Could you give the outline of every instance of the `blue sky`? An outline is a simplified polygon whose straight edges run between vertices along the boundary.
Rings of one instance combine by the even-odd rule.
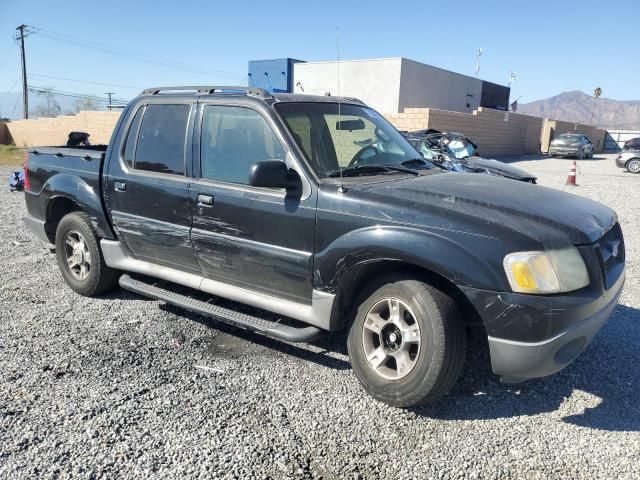
[[[511,99],[522,96],[521,103],[544,98],[572,89],[591,93],[596,86],[602,86],[605,97],[621,100],[640,99],[640,64],[637,57],[640,46],[640,1],[482,1],[340,1],[200,2],[185,0],[179,2],[123,1],[55,1],[0,0],[0,91],[19,91],[19,50],[11,38],[20,22],[41,29],[26,39],[28,73],[42,76],[29,78],[32,86],[51,86],[59,90],[97,95],[113,90],[119,98],[130,99],[143,88],[157,85],[238,83],[246,77],[248,59],[291,57],[312,61],[331,60],[336,58],[336,27],[340,28],[341,58],[350,59],[401,56],[473,76],[476,50],[483,47],[480,78],[505,85],[510,70],[518,73]],[[96,42],[114,48],[141,53],[148,57],[121,56],[84,48],[87,42]],[[118,85],[98,85],[79,81]]]

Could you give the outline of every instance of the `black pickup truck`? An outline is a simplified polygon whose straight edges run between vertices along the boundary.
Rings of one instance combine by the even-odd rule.
[[[53,147],[35,148],[29,153],[26,168],[26,223],[41,239],[54,243],[61,274],[71,288],[82,295],[97,295],[117,286],[286,341],[309,341],[322,332],[348,331],[347,346],[354,372],[366,390],[376,398],[396,406],[419,405],[447,392],[459,376],[465,355],[467,325],[483,325],[489,342],[493,371],[508,383],[557,373],[579,355],[614,311],[625,279],[625,249],[615,212],[596,202],[548,188],[484,175],[449,173],[430,165],[382,116],[356,99],[270,93],[259,89],[232,87],[176,87],[147,89],[126,107],[107,147],[75,148]],[[424,168],[412,168],[418,159]]]

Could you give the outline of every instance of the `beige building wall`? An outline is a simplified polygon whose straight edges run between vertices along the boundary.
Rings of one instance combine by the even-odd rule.
[[[397,129],[411,131],[430,128],[442,131],[459,132],[469,137],[478,145],[480,154],[485,156],[513,154],[536,153],[540,151],[540,142],[543,119],[514,113],[479,107],[470,114],[433,109],[415,108],[406,108],[403,113],[384,115]]]
[[[19,147],[44,146],[57,146],[66,144],[69,132],[80,131],[90,133],[89,141],[93,144],[108,144],[120,114],[119,111],[82,111],[75,115],[53,118],[41,118],[15,121],[7,124],[10,139],[7,143],[12,143]]]
[[[479,146],[479,153],[484,156],[547,152],[550,140],[560,134],[573,131],[578,131],[587,135],[593,143],[596,152],[601,152],[604,146],[606,131],[591,126],[535,117],[479,107],[472,114],[425,108],[406,108],[403,113],[391,113],[384,116],[399,130],[411,131],[432,128],[443,131],[459,132],[468,136]],[[76,115],[15,121],[4,124],[0,123],[0,143],[12,143],[19,147],[54,145],[64,145],[71,130],[89,132],[91,144],[108,144],[121,112],[83,111]]]
[[[0,145],[6,144],[10,144],[11,143],[10,138],[9,131],[5,122],[0,122]]]

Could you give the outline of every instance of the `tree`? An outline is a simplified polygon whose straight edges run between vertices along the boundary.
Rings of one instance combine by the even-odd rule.
[[[57,117],[61,112],[61,107],[58,103],[55,98],[55,94],[52,87],[46,87],[39,90],[35,90],[36,96],[41,97],[45,99],[45,105],[40,105],[34,109],[32,113],[36,116],[43,117],[51,117],[49,118]]]
[[[594,91],[594,101],[590,119],[589,124],[592,124],[594,114],[597,100],[601,95],[602,91],[601,87],[597,87]]]
[[[76,101],[76,112],[80,112],[82,110],[99,110],[100,106],[96,100],[90,97],[85,97]]]

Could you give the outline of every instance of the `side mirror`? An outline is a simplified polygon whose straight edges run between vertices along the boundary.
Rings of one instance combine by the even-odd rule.
[[[285,162],[281,160],[264,160],[254,164],[250,169],[249,178],[249,183],[251,186],[271,188],[284,188],[289,189],[295,187],[295,176],[289,170]]]

